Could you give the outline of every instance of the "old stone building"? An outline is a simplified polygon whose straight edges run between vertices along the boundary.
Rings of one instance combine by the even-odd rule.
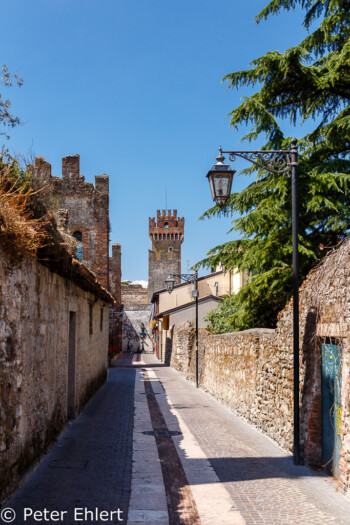
[[[164,360],[168,365],[170,354],[168,351],[168,333],[169,327],[184,321],[190,321],[195,327],[196,311],[195,304],[197,300],[193,297],[194,283],[184,282],[175,286],[171,294],[165,289],[154,293],[152,299],[152,318],[156,322],[155,339],[154,349],[157,356]],[[217,308],[224,295],[230,295],[232,292],[232,277],[231,272],[225,272],[221,270],[198,278],[197,284],[198,288],[198,329],[206,328],[208,324],[206,317],[211,311]]]
[[[122,350],[127,351],[130,342],[134,351],[141,348],[148,352],[153,352],[153,337],[149,328],[149,324],[152,308],[151,300],[154,292],[163,289],[166,277],[171,273],[181,274],[181,245],[184,239],[184,218],[177,218],[177,210],[162,210],[157,210],[157,219],[149,217],[149,237],[152,243],[152,248],[149,252],[148,271],[148,288],[144,288],[140,285],[131,284],[121,286],[121,302],[122,306],[120,319],[122,320]],[[175,282],[179,283],[181,279],[177,278]]]
[[[121,277],[121,248],[119,244],[112,244],[112,256],[109,258],[109,233],[110,229],[109,212],[109,176],[104,174],[95,176],[95,186],[91,183],[85,182],[85,177],[80,172],[80,155],[70,155],[62,158],[62,178],[51,175],[51,165],[41,157],[36,157],[34,166],[28,166],[43,189],[48,207],[55,217],[59,230],[67,233],[75,239],[76,247],[76,257],[84,263],[96,276],[101,285],[111,292],[115,299],[115,304],[110,309],[110,353],[121,351],[121,329],[120,325],[121,293],[120,287]]]
[[[164,289],[165,278],[170,274],[181,274],[181,246],[184,240],[184,218],[177,217],[177,211],[176,209],[171,212],[171,210],[157,210],[157,219],[153,218],[149,218],[149,237],[152,243],[152,248],[149,252],[148,285],[148,300],[150,304],[154,292]],[[176,278],[176,283],[180,282],[180,278]]]
[[[109,178],[106,174],[95,176],[95,185],[85,182],[85,176],[80,174],[80,155],[70,155],[62,158],[62,178],[51,175],[51,165],[41,157],[36,157],[34,167],[30,167],[34,172],[35,177],[40,181],[41,186],[45,187],[44,191],[46,195],[48,207],[55,216],[58,226],[76,239],[77,247],[77,257],[93,271],[102,285],[107,289],[109,288],[109,195]]]

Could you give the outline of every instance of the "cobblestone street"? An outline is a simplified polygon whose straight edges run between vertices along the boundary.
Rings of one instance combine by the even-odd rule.
[[[269,439],[221,406],[209,395],[196,389],[175,371],[161,364],[152,354],[124,355],[109,369],[109,381],[90,402],[77,420],[69,424],[65,432],[22,487],[6,505],[16,512],[15,524],[54,523],[124,523],[130,525],[145,523],[152,525],[173,524],[231,525],[250,524],[288,525],[293,524],[350,524],[350,500],[336,492],[335,484],[331,478],[303,467],[295,467],[291,457]],[[47,520],[42,514],[24,516],[24,508],[40,511],[58,511]],[[92,512],[76,511],[85,508]]]

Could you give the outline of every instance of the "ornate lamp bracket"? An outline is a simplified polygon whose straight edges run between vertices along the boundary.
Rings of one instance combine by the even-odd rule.
[[[259,151],[222,151],[222,153],[228,154],[231,162],[235,161],[237,157],[243,158],[253,164],[272,173],[279,174],[283,174],[289,178],[291,175],[291,150],[261,150]]]

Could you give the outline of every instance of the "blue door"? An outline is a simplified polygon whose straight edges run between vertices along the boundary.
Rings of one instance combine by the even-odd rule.
[[[77,231],[73,233],[73,237],[75,238],[77,243],[76,250],[76,256],[79,261],[82,261],[83,251],[82,232],[78,231]]]
[[[77,258],[80,261],[82,261],[82,244],[78,245],[76,250]]]
[[[342,370],[342,348],[338,345],[325,343],[321,345],[322,355],[322,452],[323,464],[328,471],[333,474],[334,477],[338,478],[340,474],[339,469],[339,464],[341,444],[341,434],[340,430],[341,426],[342,405],[341,400]]]

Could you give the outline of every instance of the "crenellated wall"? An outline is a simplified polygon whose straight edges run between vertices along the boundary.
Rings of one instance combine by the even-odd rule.
[[[80,232],[82,236],[82,260],[96,275],[100,283],[107,289],[109,288],[109,179],[108,175],[101,175],[95,176],[95,185],[85,182],[85,176],[80,174],[80,155],[70,155],[62,158],[62,178],[51,176],[51,165],[41,157],[36,157],[34,165],[27,168],[34,174],[40,185],[46,188],[42,191],[46,196],[47,205],[54,215],[59,228],[71,235]]]

